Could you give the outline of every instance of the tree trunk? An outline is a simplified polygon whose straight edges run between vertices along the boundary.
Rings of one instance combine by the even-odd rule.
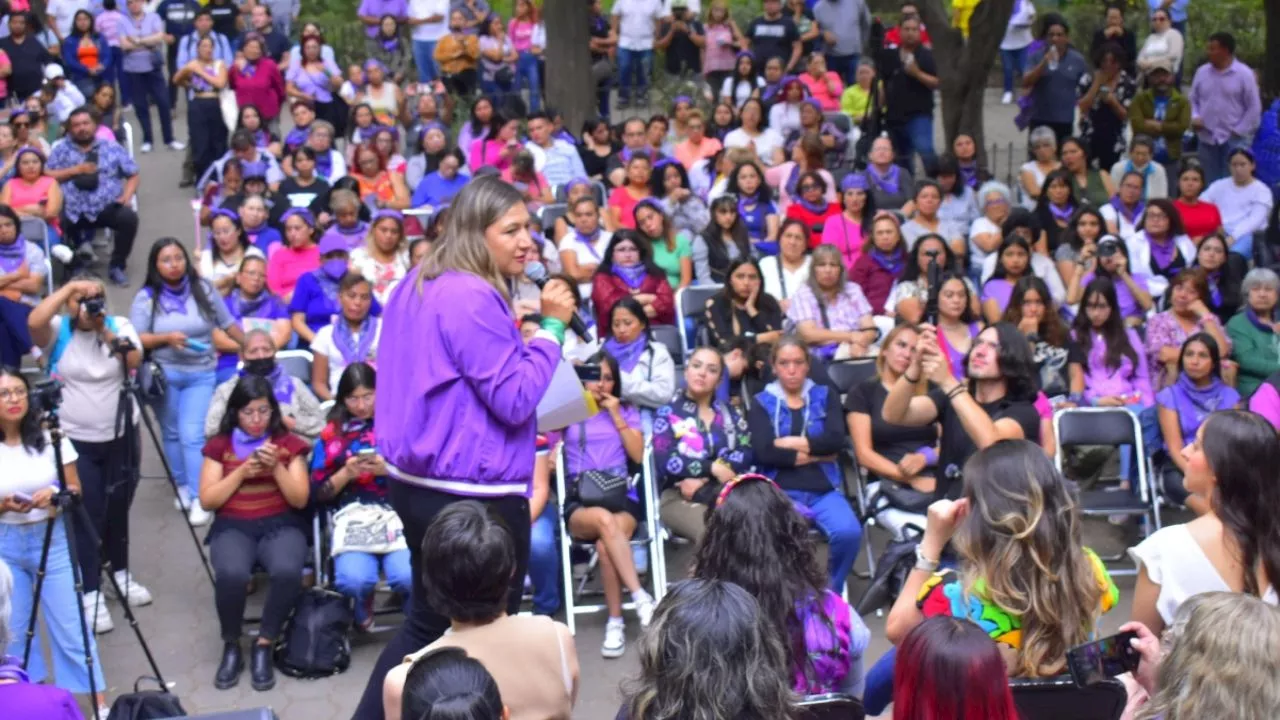
[[[1266,45],[1264,65],[1263,93],[1264,97],[1271,98],[1280,97],[1280,2],[1272,0],[1264,3],[1266,23]]]
[[[586,119],[595,115],[596,91],[591,72],[589,17],[589,6],[581,0],[546,0],[542,10],[547,35],[546,60],[546,100],[562,114],[565,128],[576,135]]]
[[[958,133],[970,135],[976,143],[980,159],[985,158],[983,103],[987,81],[1014,6],[1014,0],[984,0],[977,6],[970,20],[970,37],[966,40],[960,30],[951,26],[950,17],[941,0],[926,0],[919,6],[933,42],[933,50],[939,73],[945,143],[948,150]]]

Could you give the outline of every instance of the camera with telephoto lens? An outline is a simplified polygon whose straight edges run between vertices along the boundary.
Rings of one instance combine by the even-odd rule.
[[[937,328],[938,320],[938,303],[940,290],[942,270],[938,262],[939,250],[929,250],[924,253],[929,259],[926,271],[928,283],[928,295],[925,308],[925,321]]]
[[[50,378],[39,382],[32,386],[29,395],[29,404],[32,411],[38,414],[53,413],[59,408],[63,401],[62,390],[62,385],[58,380]]]
[[[90,317],[98,317],[106,314],[105,297],[101,295],[87,298],[81,301],[81,306],[85,314]]]

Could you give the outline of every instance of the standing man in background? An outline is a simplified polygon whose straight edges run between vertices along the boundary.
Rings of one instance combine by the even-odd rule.
[[[204,6],[210,11],[213,21],[213,29],[229,40],[238,37],[242,23],[240,19],[240,11],[233,0],[209,0]]]
[[[298,19],[300,11],[300,0],[267,0],[266,6],[270,11],[274,30],[285,37],[290,37],[292,23]]]
[[[865,0],[818,0],[813,6],[814,17],[822,29],[822,36],[826,46],[825,56],[828,68],[838,74],[846,87],[855,84],[857,67],[870,31],[872,18]]]
[[[930,49],[921,44],[921,23],[917,17],[907,17],[899,25],[901,46],[893,49],[887,48],[881,52],[880,72],[885,80],[886,126],[897,152],[897,163],[913,173],[912,154],[919,154],[926,173],[931,175],[936,164],[936,157],[933,141],[933,123],[934,93],[939,84],[937,67]]]
[[[1198,68],[1194,76],[1190,95],[1191,105],[1191,126],[1198,134],[1200,142],[1198,154],[1208,185],[1229,174],[1228,161],[1231,152],[1237,148],[1248,148],[1261,122],[1261,104],[1257,79],[1252,68],[1235,58],[1236,41],[1230,33],[1220,32],[1210,36],[1206,48],[1208,62]]]
[[[637,106],[646,106],[648,89],[652,71],[652,61],[659,20],[662,13],[662,3],[658,0],[617,0],[612,7],[612,28],[618,40],[618,109],[626,109],[633,101],[632,87],[634,82],[634,101]]]
[[[784,63],[784,74],[792,74],[798,65],[802,48],[799,32],[792,17],[783,14],[781,0],[763,0],[762,8],[763,15],[752,20],[747,29],[746,33],[757,68],[763,69],[769,60],[776,57]]]

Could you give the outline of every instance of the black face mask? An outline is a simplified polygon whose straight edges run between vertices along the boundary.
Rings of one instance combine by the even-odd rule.
[[[276,362],[274,357],[265,358],[246,360],[243,363],[243,369],[245,373],[262,377],[270,376],[276,368]]]

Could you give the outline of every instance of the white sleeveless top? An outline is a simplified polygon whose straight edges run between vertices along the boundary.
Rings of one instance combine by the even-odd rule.
[[[1233,592],[1195,540],[1184,523],[1161,529],[1128,551],[1132,559],[1143,567],[1151,581],[1161,587],[1155,607],[1166,624],[1171,624],[1178,608],[1191,596],[1209,592]],[[1280,605],[1280,599],[1273,584],[1261,598],[1270,605]]]

